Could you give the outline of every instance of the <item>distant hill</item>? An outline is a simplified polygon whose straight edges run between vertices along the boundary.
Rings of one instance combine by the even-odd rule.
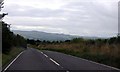
[[[43,41],[44,40],[55,41],[59,41],[62,40],[60,41],[68,40],[72,40],[70,39],[81,37],[87,39],[95,39],[98,37],[89,37],[85,36],[87,37],[83,36],[79,36],[69,35],[63,34],[53,33],[49,33],[38,31],[24,31],[14,30],[12,31],[16,34],[19,34],[24,37],[29,39],[33,39],[38,40],[36,39]]]
[[[42,41],[43,40],[55,41],[59,41],[59,40],[63,41],[66,40],[70,40],[77,37],[78,36],[74,36],[62,34],[53,33],[49,33],[38,31],[24,31],[14,30],[12,31],[16,34],[19,34],[26,38],[30,39],[34,39],[37,40],[37,39]]]

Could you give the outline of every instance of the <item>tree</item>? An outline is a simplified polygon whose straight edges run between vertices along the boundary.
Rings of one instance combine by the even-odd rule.
[[[117,40],[117,38],[115,37],[113,37],[109,39],[108,42],[110,44],[112,44],[116,42]]]
[[[4,6],[3,7],[3,3],[4,5],[3,0],[0,0],[0,12],[1,10]]]
[[[3,0],[0,0],[0,10],[1,12],[2,8],[4,8],[3,4],[4,4]],[[3,13],[1,14],[0,15],[0,22],[6,14],[7,15],[9,14],[7,13]]]
[[[12,47],[16,46],[21,47],[26,47],[27,45],[26,39],[23,37],[19,35],[15,35],[14,33],[10,31],[10,24],[8,24],[2,21],[2,20],[6,14],[7,15],[9,14],[7,13],[3,13],[1,14],[0,15],[0,22],[2,26],[1,25],[2,28],[1,27],[0,31],[2,34],[2,52],[5,53],[9,53],[9,52],[12,48]],[[3,0],[0,0],[0,12],[1,10],[4,6],[2,5],[4,4]],[[2,30],[2,33],[1,31]]]
[[[34,39],[27,39],[27,43],[30,44],[35,45],[36,44]]]
[[[120,45],[120,36],[118,36],[117,39],[117,43],[119,43]]]
[[[18,47],[22,47],[26,48],[27,47],[27,43],[25,38],[17,34],[16,36],[12,31],[11,33],[10,28],[9,24],[8,24],[4,22],[2,22],[2,52],[5,53],[9,53],[9,51],[13,48],[11,47],[17,46]]]
[[[2,47],[3,53],[5,53],[9,51],[11,49],[12,43],[13,37],[12,39],[13,32],[10,31],[8,27],[8,24],[7,24],[3,22],[2,23]]]
[[[75,38],[71,41],[77,43],[83,42],[86,41],[82,38]]]

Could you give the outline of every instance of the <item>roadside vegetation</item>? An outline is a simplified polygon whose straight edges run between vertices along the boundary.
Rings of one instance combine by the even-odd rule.
[[[2,65],[4,68],[4,65],[8,63],[10,61],[22,51],[27,47],[27,42],[25,38],[17,34],[14,34],[10,29],[10,25],[12,24],[8,24],[2,21],[2,20],[6,14],[7,15],[9,14],[7,13],[1,13],[0,16],[0,26],[1,26],[0,30],[2,30]],[[0,2],[0,12],[1,10],[4,6],[2,5],[4,4],[3,0],[1,1]],[[1,54],[1,49],[0,52]]]
[[[10,25],[4,22],[2,22],[2,53],[7,54],[9,54],[10,50],[12,50],[13,47],[26,47],[27,43],[25,38],[24,40],[24,37],[21,36],[17,34],[18,35],[14,34],[11,30],[10,32]]]
[[[4,54],[3,52],[2,57],[2,66],[4,66],[11,62],[18,54],[24,50],[23,48],[14,48],[16,47],[12,48],[12,50],[8,53],[10,54]]]
[[[72,40],[60,41],[44,41],[34,40],[30,40],[28,39],[27,41],[30,45],[31,43],[31,46],[35,47],[40,50],[48,50],[60,52],[68,54],[79,57],[90,60],[100,63],[108,65],[115,67],[120,68],[120,53],[119,55],[120,51],[120,37],[118,36],[119,37],[114,37],[107,39],[90,39],[76,38]]]
[[[10,28],[9,24],[5,23],[6,22],[1,22],[0,24],[2,24],[2,66],[4,66],[8,63],[14,58],[22,51],[27,47],[27,43],[26,39],[23,39],[25,38],[21,36],[17,34],[18,35],[14,34],[11,30],[10,32]]]

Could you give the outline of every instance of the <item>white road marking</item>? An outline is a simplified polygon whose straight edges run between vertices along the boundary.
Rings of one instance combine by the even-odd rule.
[[[45,54],[44,55],[45,57],[49,57]]]
[[[49,58],[52,62],[59,66],[60,66],[60,64],[56,62],[56,61],[49,57]],[[48,56],[41,51],[38,52],[40,52],[46,57],[48,57]]]
[[[65,68],[63,67],[58,63],[47,55],[43,52],[38,50],[37,51],[41,53],[46,57],[48,58],[54,63],[58,66],[60,66],[61,68]],[[70,72],[68,70],[65,72]]]
[[[40,51],[36,50],[41,53],[46,57],[49,57],[41,51]]]
[[[70,71],[65,71],[68,72]]]
[[[60,66],[60,64],[56,62],[56,61],[51,58],[49,58],[52,62],[59,66]]]
[[[10,63],[3,71],[4,72],[13,64],[16,60],[24,51],[22,52]]]
[[[43,54],[43,52],[41,50],[40,52]]]

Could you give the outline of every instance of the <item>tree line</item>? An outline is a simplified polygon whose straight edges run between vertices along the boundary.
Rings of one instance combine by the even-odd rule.
[[[45,40],[41,41],[41,40],[27,39],[27,43],[30,44],[34,45],[45,44],[51,44],[64,43],[80,43],[93,44],[107,44],[105,43],[110,44],[120,44],[120,36],[116,36],[118,37],[114,37],[103,39],[102,38],[96,39],[89,39],[79,38],[75,38],[71,40],[59,41],[49,41]]]
[[[11,31],[10,30],[10,25],[2,21],[3,18],[7,15],[9,14],[7,13],[4,13],[0,14],[0,24],[2,31],[2,53],[8,54],[13,47],[24,47],[24,49],[27,45],[27,42],[25,38],[17,34],[15,34]],[[5,3],[3,1],[5,0],[0,0],[0,10],[1,12],[2,8],[4,8],[3,4]]]
[[[10,25],[2,21],[1,23],[2,25],[2,52],[5,53],[9,53],[9,52],[12,48],[13,47],[22,47],[26,48],[27,44],[27,42],[25,38],[17,34],[15,34],[11,31],[10,30]]]

